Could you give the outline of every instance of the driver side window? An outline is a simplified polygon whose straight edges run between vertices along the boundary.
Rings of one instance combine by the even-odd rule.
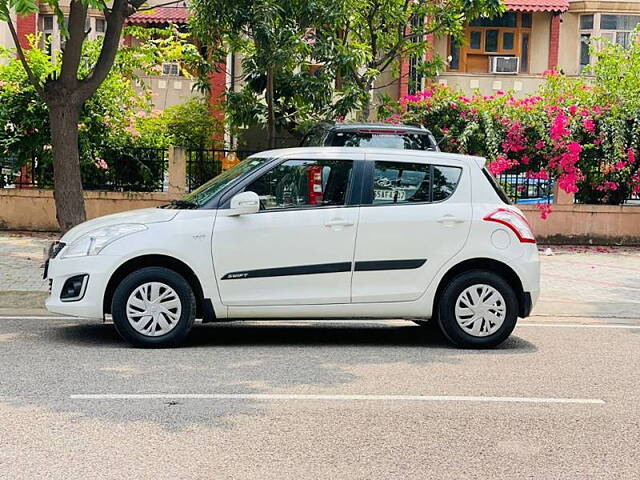
[[[352,175],[353,161],[335,160],[288,160],[274,168],[246,187],[244,191],[254,191],[260,198],[260,210],[266,210],[328,206],[340,206],[345,204],[347,193]]]

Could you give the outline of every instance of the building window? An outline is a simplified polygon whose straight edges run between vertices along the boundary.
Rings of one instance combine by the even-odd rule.
[[[48,56],[52,56],[54,48],[54,44],[55,36],[54,34],[55,24],[53,15],[46,15],[42,17],[42,47]]]
[[[590,47],[593,39],[604,38],[612,43],[620,45],[625,48],[629,48],[636,34],[635,28],[640,24],[640,15],[621,15],[601,13],[596,13],[580,16],[579,68],[581,72],[590,64],[592,60],[590,52]]]
[[[522,72],[529,72],[529,57],[530,33],[522,33],[521,57],[520,70]]]
[[[96,18],[95,23],[95,30],[98,35],[104,35],[104,34],[106,30],[106,19]]]
[[[600,23],[601,35],[605,38],[626,48],[630,46],[631,40],[634,35],[635,29],[640,22],[640,16],[628,15],[610,15],[602,14]]]
[[[580,29],[583,30],[592,30],[594,25],[594,15],[581,15],[580,18]]]
[[[421,67],[422,67],[423,59],[418,55],[411,55],[409,58],[408,87],[408,93],[412,95],[423,89],[423,75]],[[421,28],[424,22],[424,19],[417,17],[412,17],[411,22],[412,31]]]
[[[456,45],[449,39],[449,70],[471,73],[490,73],[491,57],[498,56],[519,57],[519,73],[528,72],[530,63],[529,59],[531,31],[533,21],[531,13],[513,12],[506,12],[503,16],[491,19],[487,18],[477,19],[469,23],[465,30],[465,43],[461,46]]]
[[[166,62],[162,64],[162,71],[164,76],[178,76],[180,75],[179,66],[177,63],[172,63]]]

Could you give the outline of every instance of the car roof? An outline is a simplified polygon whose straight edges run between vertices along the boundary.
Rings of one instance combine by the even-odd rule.
[[[380,123],[338,123],[334,124],[327,125],[327,130],[340,131],[363,130],[371,129],[388,131],[401,130],[412,131],[418,133],[428,133],[427,129],[419,125],[398,124]]]
[[[325,157],[331,153],[338,154],[364,154],[365,159],[372,160],[368,155],[384,156],[395,157],[400,160],[410,157],[412,162],[419,163],[432,163],[440,161],[462,164],[474,163],[483,169],[486,160],[482,157],[451,153],[440,152],[424,150],[417,150],[382,148],[338,147],[315,146],[313,147],[300,147],[270,150],[260,152],[253,155],[251,157],[274,158],[298,156],[320,156]],[[336,158],[336,160],[341,160],[341,158]]]

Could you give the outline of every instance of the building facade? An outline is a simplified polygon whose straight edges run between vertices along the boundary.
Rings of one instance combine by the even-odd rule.
[[[446,68],[433,79],[420,79],[415,73],[416,59],[403,60],[402,77],[398,86],[398,95],[403,96],[424,88],[427,82],[432,81],[459,89],[467,93],[478,91],[487,96],[499,91],[513,91],[517,95],[530,94],[541,84],[545,70],[557,70],[573,76],[581,73],[592,60],[588,49],[594,39],[603,37],[620,44],[628,46],[636,26],[640,23],[640,0],[615,1],[607,0],[505,0],[506,12],[500,18],[476,20],[465,27],[464,41],[459,44],[446,37],[432,39],[433,50],[446,60]]]

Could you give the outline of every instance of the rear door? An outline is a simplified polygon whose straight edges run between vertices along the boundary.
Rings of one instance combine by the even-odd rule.
[[[419,298],[443,264],[461,250],[466,241],[471,223],[471,189],[468,169],[456,164],[425,163],[425,156],[367,154],[367,174],[364,178],[363,189],[364,200],[360,211],[352,288],[352,299],[354,303],[367,302],[411,301]]]

